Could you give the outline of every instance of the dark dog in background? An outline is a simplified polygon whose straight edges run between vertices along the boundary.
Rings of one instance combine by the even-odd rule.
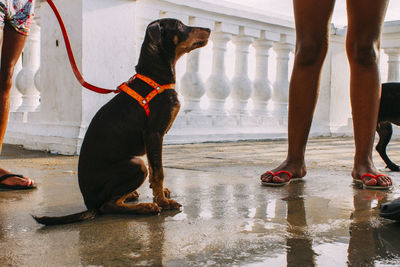
[[[400,127],[400,83],[382,83],[382,91],[380,107],[378,118],[377,128],[376,130],[379,136],[379,140],[376,146],[376,149],[386,164],[389,169],[393,171],[400,171],[400,167],[391,161],[386,153],[386,149],[389,142],[392,136],[393,131],[392,124],[399,125]]]
[[[88,128],[81,148],[78,166],[78,174],[79,186],[86,206],[88,210],[80,213],[59,217],[34,217],[39,223],[47,225],[62,224],[81,221],[93,218],[100,214],[158,214],[161,209],[168,210],[178,210],[182,205],[169,198],[169,191],[163,185],[164,175],[162,163],[162,154],[163,136],[167,133],[178,113],[180,106],[175,90],[166,90],[156,95],[148,105],[147,111],[139,104],[138,100],[124,91],[118,94],[100,109],[93,118]],[[148,24],[138,63],[136,67],[136,73],[145,76],[160,85],[175,84],[175,64],[182,55],[207,44],[210,33],[210,29],[197,27],[190,27],[175,19],[161,19]],[[137,156],[147,154],[149,169],[149,180],[154,196],[154,203],[127,203],[128,200],[136,200],[138,196],[136,189],[140,187],[147,177],[148,172],[144,161]],[[135,78],[129,81],[126,87],[143,97],[158,89],[142,79]]]

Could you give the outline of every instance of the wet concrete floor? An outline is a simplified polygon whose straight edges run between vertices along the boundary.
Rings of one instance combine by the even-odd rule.
[[[259,175],[266,170],[273,168],[285,158],[286,141],[242,142],[164,146],[165,185],[172,191],[172,197],[183,205],[182,212],[163,212],[157,216],[103,216],[91,221],[63,226],[41,227],[29,215],[63,215],[85,210],[77,183],[77,157],[52,155],[41,152],[28,151],[14,146],[5,145],[0,162],[0,166],[34,178],[39,186],[36,191],[0,191],[0,266],[400,266],[400,223],[380,218],[378,214],[379,204],[400,196],[399,184],[400,174],[391,172],[395,187],[389,192],[362,190],[353,185],[350,174],[354,149],[352,138],[321,138],[310,140],[306,156],[308,173],[303,182],[294,183],[282,188],[262,187],[259,183]],[[389,154],[395,162],[400,162],[400,141],[392,141],[389,146]],[[141,203],[153,200],[147,181],[139,190]],[[375,152],[374,157],[377,166],[382,170],[385,165]]]

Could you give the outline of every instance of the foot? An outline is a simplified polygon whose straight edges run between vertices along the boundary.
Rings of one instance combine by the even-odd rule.
[[[359,167],[354,167],[352,173],[352,175],[353,179],[362,181],[362,183],[366,186],[376,186],[389,187],[392,185],[392,181],[390,177],[386,175],[382,175],[381,173],[377,171],[375,167],[371,166],[361,166]],[[368,174],[370,175],[365,175]]]
[[[139,203],[141,204],[137,204],[138,212],[138,213],[143,214],[159,214],[161,212],[161,208],[155,203]]]
[[[178,210],[180,209],[182,205],[174,200],[172,199],[168,199],[164,198],[166,199],[157,202],[158,205],[164,210]]]
[[[293,178],[301,178],[305,176],[306,174],[306,168],[304,163],[299,164],[295,163],[291,163],[287,161],[284,161],[280,166],[274,169],[270,172],[265,172],[267,173],[262,174],[260,178],[262,183],[287,183],[290,179],[290,175],[284,172],[277,174],[276,173],[281,171],[285,171],[291,173]]]
[[[35,185],[34,181],[26,177],[11,176],[1,181],[0,180],[0,184],[3,184],[9,186],[33,186]],[[12,174],[10,172],[2,168],[0,168],[0,177],[8,174]]]

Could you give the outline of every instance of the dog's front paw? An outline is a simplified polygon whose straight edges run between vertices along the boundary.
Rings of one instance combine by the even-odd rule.
[[[161,211],[161,209],[158,204],[154,203],[146,203],[144,204],[143,205],[143,213],[150,214],[159,214]]]
[[[166,199],[166,201],[161,202],[163,203],[158,203],[159,207],[160,205],[163,210],[179,210],[182,206],[182,205],[174,200],[170,199]]]

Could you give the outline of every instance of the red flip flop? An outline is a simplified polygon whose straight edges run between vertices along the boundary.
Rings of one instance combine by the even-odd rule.
[[[293,178],[293,176],[290,172],[282,170],[275,173],[270,171],[268,171],[265,173],[271,174],[273,177],[278,175],[282,173],[284,173],[288,175],[289,176],[289,180],[286,182],[280,183],[268,182],[261,181],[261,184],[265,186],[275,187],[279,187],[287,185],[293,181],[297,181],[303,179],[301,178]]]
[[[374,175],[369,173],[365,173],[367,174],[362,175],[360,179],[354,179],[353,177],[353,180],[355,183],[362,184],[363,188],[363,189],[367,189],[384,190],[388,190],[392,188],[392,185],[387,186],[377,185],[372,186],[366,185],[363,181],[364,178],[366,177],[370,177],[377,181],[378,177],[384,176],[389,178],[389,176],[384,174],[380,174]]]

